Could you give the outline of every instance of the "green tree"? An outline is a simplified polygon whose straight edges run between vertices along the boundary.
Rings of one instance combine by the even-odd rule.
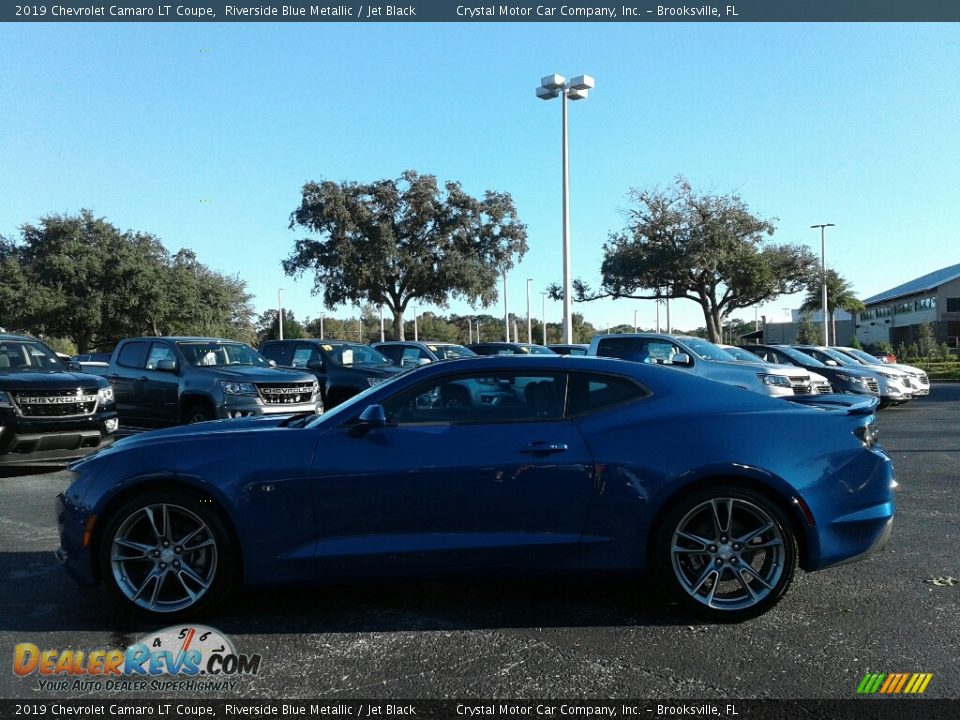
[[[861,349],[862,351],[863,347],[859,340],[855,335],[851,341],[850,347],[856,349]]]
[[[813,323],[809,312],[803,311],[800,316],[800,320],[796,337],[798,344],[822,345],[822,334],[819,326]]]
[[[939,359],[944,362],[948,362],[953,359],[950,346],[944,341],[939,347]]]
[[[851,284],[840,275],[836,270],[828,269],[826,273],[827,303],[827,310],[831,325],[830,332],[834,344],[836,344],[836,325],[835,312],[837,308],[847,311],[854,314],[865,309],[864,305],[853,292]],[[822,273],[818,273],[811,280],[807,289],[807,294],[801,306],[801,310],[812,311],[817,311],[821,309],[823,304],[822,295]],[[831,344],[828,337],[826,344]]]
[[[268,340],[279,339],[278,316],[277,309],[271,309],[261,313],[256,322],[257,336],[258,345]],[[304,328],[295,318],[294,313],[287,309],[283,309],[283,323],[284,339],[298,339],[305,336]]]
[[[480,200],[467,194],[457,182],[447,182],[441,190],[435,177],[407,171],[398,180],[389,179],[363,184],[352,182],[310,182],[303,186],[300,206],[291,214],[290,229],[298,227],[314,232],[320,237],[299,239],[283,266],[289,276],[314,271],[314,294],[322,294],[325,307],[367,302],[388,308],[393,316],[393,337],[404,339],[404,312],[414,300],[445,308],[451,296],[487,306],[495,300],[501,272],[510,268],[527,251],[526,228],[519,220],[510,194],[487,191]]]
[[[917,332],[917,342],[919,350],[919,356],[926,360],[933,360],[939,353],[938,347],[933,329],[931,323],[923,323],[919,325]]]
[[[772,300],[782,294],[797,292],[807,285],[816,267],[816,258],[808,248],[796,246],[764,244],[775,229],[774,220],[756,217],[738,195],[698,194],[682,176],[668,189],[631,190],[629,196],[634,205],[627,210],[627,226],[620,232],[611,234],[604,248],[601,288],[595,294],[580,280],[574,285],[579,299],[594,299],[603,297],[640,299],[683,298],[696,302],[702,309],[709,339],[719,341],[721,319],[734,311]],[[559,294],[555,285],[552,289],[555,298]]]

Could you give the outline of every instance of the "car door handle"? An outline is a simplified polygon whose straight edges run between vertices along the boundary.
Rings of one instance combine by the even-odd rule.
[[[565,452],[568,448],[567,443],[555,442],[535,441],[520,450],[521,453],[531,455],[547,455],[556,453]]]

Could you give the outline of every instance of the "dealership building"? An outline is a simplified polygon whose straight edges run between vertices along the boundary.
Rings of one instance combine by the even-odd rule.
[[[957,347],[960,336],[960,264],[956,264],[925,275],[863,300],[866,309],[856,315],[856,338],[865,346],[886,340],[895,347],[901,343],[910,344],[917,340],[919,327],[927,322],[931,325],[938,343],[945,342],[952,347]]]

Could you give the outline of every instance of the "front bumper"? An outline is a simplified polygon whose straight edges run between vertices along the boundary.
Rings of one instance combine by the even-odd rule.
[[[83,457],[111,445],[116,437],[116,412],[105,412],[89,418],[46,421],[45,420],[5,417],[0,424],[0,466],[23,466],[48,464],[60,464]],[[112,430],[107,427],[108,421],[112,421]]]
[[[250,396],[231,396],[227,398],[223,406],[217,408],[217,419],[225,419],[284,414],[315,413],[321,414],[324,408],[319,395],[309,402],[303,403],[265,403],[258,398]]]

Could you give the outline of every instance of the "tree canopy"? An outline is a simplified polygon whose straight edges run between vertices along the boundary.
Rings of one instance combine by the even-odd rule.
[[[863,302],[858,299],[852,290],[852,285],[834,269],[827,269],[826,276],[827,302],[827,314],[831,323],[830,332],[834,344],[836,344],[836,328],[835,309],[841,309],[854,314],[865,309]],[[822,273],[817,273],[811,280],[808,286],[808,291],[801,306],[802,311],[818,311],[822,309],[822,290],[824,285]],[[831,344],[829,337],[824,344]]]
[[[0,240],[0,326],[72,339],[80,353],[111,347],[122,337],[143,334],[181,334],[220,335],[246,340],[252,339],[250,296],[243,281],[216,273],[197,261],[194,252],[182,249],[172,258],[158,238],[148,233],[121,230],[85,209],[76,215],[51,215],[41,218],[37,225],[23,224],[20,238]]]
[[[798,292],[808,285],[817,268],[817,259],[809,249],[801,246],[767,244],[765,240],[775,232],[775,219],[763,219],[754,215],[738,195],[698,194],[684,178],[679,178],[667,189],[631,190],[629,194],[633,206],[627,209],[627,225],[622,231],[611,233],[604,248],[599,291],[594,292],[580,280],[574,284],[579,300],[590,300],[603,297],[639,299],[684,298],[696,302],[702,309],[709,339],[715,342],[720,338],[722,323],[732,312],[772,300],[780,295]]]
[[[472,197],[457,182],[447,181],[442,189],[434,176],[407,171],[399,178],[363,183],[309,182],[303,186],[300,206],[291,213],[290,228],[304,228],[319,237],[299,239],[283,266],[287,275],[300,275],[311,269],[314,274],[314,294],[321,294],[328,310],[340,305],[370,303],[388,308],[393,316],[393,337],[404,340],[403,314],[413,300],[445,308],[452,297],[487,306],[496,300],[499,275],[527,252],[526,227],[519,220],[510,194],[486,191],[481,199]]]

